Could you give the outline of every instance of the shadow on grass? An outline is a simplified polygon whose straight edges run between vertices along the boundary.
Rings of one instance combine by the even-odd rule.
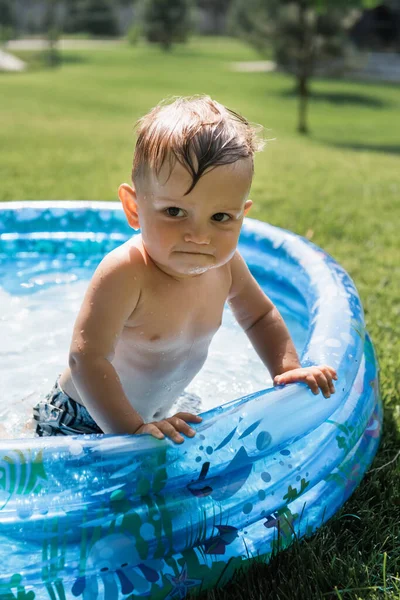
[[[381,109],[389,107],[393,103],[377,97],[360,93],[350,92],[318,91],[311,89],[310,96],[310,100],[313,102],[328,102],[337,105],[349,105],[362,106],[370,108],[379,108]],[[290,88],[279,92],[279,95],[286,97],[297,97],[297,92],[296,88]]]
[[[28,73],[34,71],[48,71],[54,69],[58,69],[68,65],[88,63],[90,59],[82,55],[75,52],[71,53],[63,51],[57,52],[56,61],[53,67],[49,64],[50,58],[47,50],[34,51],[29,51],[23,50],[13,52],[13,55],[19,58],[26,63],[27,69],[22,73]],[[4,71],[7,74],[20,75],[20,73],[14,72],[16,73]],[[0,73],[4,73],[1,70]]]
[[[352,142],[336,142],[329,140],[317,138],[313,135],[313,140],[341,149],[348,150],[352,150],[358,152],[366,152],[364,151],[392,154],[400,154],[400,144],[395,144],[391,145],[385,144],[380,145],[378,144],[358,143]]]
[[[56,55],[56,64],[53,66],[56,68],[68,65],[83,64],[89,62],[89,59],[83,55],[79,54],[75,52],[58,51]],[[42,64],[44,68],[49,68],[49,55],[48,51],[41,51],[38,55],[38,62]]]
[[[89,62],[88,58],[75,52],[71,53],[62,50],[61,55],[61,65],[64,64],[81,64]]]
[[[396,600],[400,597],[400,584],[397,579],[400,550],[398,539],[400,532],[400,486],[398,449],[400,440],[399,431],[391,410],[387,409],[384,415],[384,426],[383,437],[375,459],[359,485],[341,509],[311,537],[295,541],[291,547],[278,553],[266,564],[256,560],[246,561],[224,588],[210,590],[198,595],[197,600],[257,600],[263,598],[286,600],[336,600],[340,598],[351,600],[361,598],[359,590],[363,590],[362,598],[371,600],[380,597],[379,592],[385,591],[385,599]],[[188,600],[195,597],[189,594]]]

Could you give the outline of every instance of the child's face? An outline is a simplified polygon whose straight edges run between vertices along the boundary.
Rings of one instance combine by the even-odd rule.
[[[250,159],[243,159],[229,165],[219,166],[202,176],[190,193],[184,196],[191,183],[191,176],[182,165],[177,162],[169,179],[167,166],[162,169],[157,179],[153,174],[143,186],[143,192],[137,196],[135,190],[131,188],[136,206],[139,225],[141,229],[143,244],[150,257],[160,269],[172,276],[183,278],[202,274],[208,270],[223,265],[231,259],[236,249],[244,216],[251,207],[252,201],[247,199],[252,179],[252,164]],[[126,210],[124,199],[120,197]]]

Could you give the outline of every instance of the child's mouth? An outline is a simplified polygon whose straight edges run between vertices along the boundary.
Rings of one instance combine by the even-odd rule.
[[[188,254],[197,256],[202,255],[207,256],[211,256],[210,254],[201,252],[182,251],[177,251],[180,253]]]

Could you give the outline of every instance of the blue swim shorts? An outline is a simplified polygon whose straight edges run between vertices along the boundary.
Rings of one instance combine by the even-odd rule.
[[[41,436],[69,435],[84,434],[98,434],[103,432],[90,415],[86,408],[75,401],[62,391],[60,387],[57,379],[56,383],[44,401],[39,402],[33,409],[33,418],[37,422],[36,431],[36,435]]]

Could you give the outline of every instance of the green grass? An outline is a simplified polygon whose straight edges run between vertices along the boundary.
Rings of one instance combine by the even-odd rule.
[[[22,74],[0,74],[0,182],[0,200],[39,199],[117,199],[118,184],[129,181],[134,144],[133,123],[165,96],[207,93],[266,128],[266,137],[274,139],[256,159],[256,172],[251,197],[255,203],[250,215],[307,236],[335,257],[353,277],[365,308],[367,326],[377,349],[381,370],[381,386],[385,410],[384,437],[372,470],[341,511],[313,537],[277,555],[268,566],[254,565],[231,586],[207,594],[210,600],[268,599],[400,599],[400,459],[395,460],[400,438],[400,337],[399,333],[400,307],[400,92],[397,86],[335,81],[314,80],[310,114],[310,137],[299,136],[295,131],[297,106],[292,79],[282,74],[236,73],[229,70],[229,62],[259,59],[255,52],[234,39],[198,38],[166,55],[155,47],[144,46],[63,52],[63,65],[54,71],[43,69],[32,53],[17,53],[32,62],[34,69]]]

